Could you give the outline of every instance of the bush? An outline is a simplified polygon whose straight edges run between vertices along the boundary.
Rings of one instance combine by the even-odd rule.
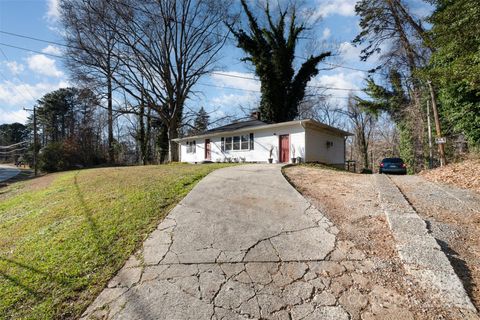
[[[65,170],[72,168],[74,165],[75,153],[73,148],[71,148],[71,145],[63,142],[54,142],[48,144],[40,151],[39,158],[39,166],[40,170],[47,172],[53,172]]]
[[[372,169],[364,168],[363,168],[360,173],[363,174],[371,174],[373,173]]]

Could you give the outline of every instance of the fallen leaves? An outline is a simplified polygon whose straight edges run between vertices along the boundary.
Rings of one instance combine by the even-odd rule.
[[[430,170],[425,170],[420,173],[425,179],[436,182],[454,185],[464,189],[470,189],[480,194],[480,158],[471,158],[458,163],[447,164],[447,166]]]

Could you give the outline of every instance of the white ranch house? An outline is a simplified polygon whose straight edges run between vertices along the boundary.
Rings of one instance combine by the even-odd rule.
[[[309,162],[318,162],[343,167],[345,162],[345,139],[352,134],[347,132],[310,119],[271,124],[255,119],[251,120],[243,121],[212,129],[198,135],[175,139],[179,145],[180,161],[192,163],[207,162],[223,162],[227,161],[244,162],[268,162],[271,154],[272,163],[291,163],[295,157],[296,161]]]

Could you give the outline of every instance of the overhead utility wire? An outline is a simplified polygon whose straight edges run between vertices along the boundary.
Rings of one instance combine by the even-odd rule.
[[[65,44],[59,42],[42,39],[35,37],[20,34],[6,31],[0,30],[0,33],[16,37],[47,43],[74,49],[82,50],[82,48]],[[367,70],[353,67],[345,65],[333,63],[322,61],[319,62],[333,67],[340,68],[363,72],[370,72],[373,70]],[[294,56],[300,59],[307,60],[308,58],[300,56]],[[226,38],[236,41],[237,40],[231,37]],[[59,56],[50,54],[49,55],[61,58],[63,58]],[[213,33],[220,36],[222,36],[218,33]],[[196,28],[194,27],[190,25],[191,27]],[[176,22],[179,23],[181,22]],[[42,53],[45,54],[47,53]]]
[[[20,145],[28,143],[28,141],[24,141],[10,145],[6,146],[0,146],[0,149],[7,149]]]
[[[370,73],[373,70],[365,70],[357,68],[330,63],[322,61],[320,61],[320,63],[336,67],[348,69],[358,71]],[[144,9],[138,8],[140,7],[135,7],[126,3],[117,3],[133,10],[139,11],[145,14],[150,14],[152,13]],[[191,23],[189,23],[185,21],[181,21],[181,22],[176,20],[172,17],[170,17],[171,21],[172,21],[178,24],[185,24],[192,28],[199,30],[201,29],[197,27],[196,27]],[[225,37],[225,38],[233,41],[237,41],[237,39],[230,36],[228,36],[221,34],[217,32],[211,32],[211,33],[220,37]],[[308,58],[300,56],[294,56],[299,59],[308,60]]]
[[[10,45],[0,42],[0,44],[5,46],[27,51],[43,54],[54,57],[64,59],[64,57],[52,54],[44,53],[37,51],[21,47]],[[354,91],[362,91],[361,89],[339,88],[333,87],[311,86],[306,86],[308,87],[322,89],[331,90]],[[259,91],[246,89],[229,87],[212,85],[210,84],[203,84],[199,83],[199,85],[207,86],[211,87],[227,89],[236,90],[255,92],[261,92]],[[223,73],[213,72],[209,73],[214,74],[225,76],[259,81],[259,79],[250,78],[246,77],[233,75]],[[339,98],[346,99],[349,97],[331,97],[334,98]],[[318,96],[326,96],[322,95],[318,94]]]
[[[61,59],[65,59],[65,57],[49,53],[45,53],[38,51],[22,47],[12,45],[3,43],[4,42],[0,42],[0,45],[2,45],[13,48],[21,50],[28,51],[36,53],[43,54],[47,56],[50,56]],[[212,74],[217,75],[234,78],[244,79],[254,81],[260,81],[260,79],[230,74],[214,71],[208,73]],[[364,91],[360,89],[348,88],[340,88],[334,87],[318,86],[308,85],[306,86],[310,88],[325,89],[330,90],[353,91]]]
[[[232,90],[246,91],[247,92],[260,93],[260,91],[258,90],[248,89],[231,87],[227,86],[220,86],[209,84],[202,83],[198,83],[198,85],[203,86],[218,88]],[[321,94],[310,94],[307,96],[318,96],[327,98],[332,99],[350,99],[350,97],[338,96],[332,96]]]
[[[14,153],[28,149],[26,148],[20,148],[18,149],[17,149],[9,151],[0,151],[0,155],[6,155]]]
[[[25,90],[28,94],[34,100],[36,100],[36,98],[35,98],[27,87],[25,87]],[[10,60],[2,49],[0,47],[0,51],[7,61],[9,61]],[[14,77],[21,82],[26,82],[22,79],[20,79],[20,77],[16,74],[14,74]],[[2,75],[5,79],[6,77]],[[14,89],[18,92],[16,88]],[[23,96],[22,92],[21,95]],[[7,79],[6,79],[7,81],[9,80]],[[24,98],[26,98],[25,95]],[[29,98],[26,99],[29,100]]]

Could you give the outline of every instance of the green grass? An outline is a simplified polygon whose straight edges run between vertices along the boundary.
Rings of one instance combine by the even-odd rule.
[[[0,190],[0,318],[51,319],[77,318],[86,307],[103,288],[108,281],[176,203],[180,201],[200,179],[215,169],[227,166],[223,164],[195,165],[173,164],[157,166],[107,168],[65,172],[28,181],[18,182]]]

